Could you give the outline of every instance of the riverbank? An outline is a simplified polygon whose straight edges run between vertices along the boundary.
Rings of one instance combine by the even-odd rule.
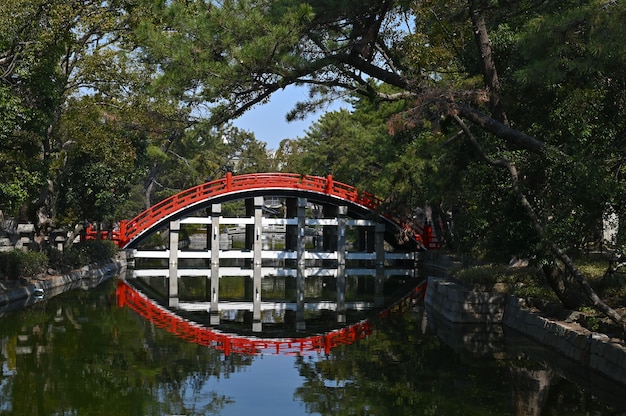
[[[528,304],[526,300],[503,293],[493,293],[482,291],[474,291],[451,281],[445,276],[452,264],[446,256],[435,256],[424,263],[427,269],[438,276],[429,277],[425,302],[428,309],[452,324],[460,323],[500,324],[508,327],[535,340],[583,366],[594,370],[626,386],[626,344],[623,339],[588,330],[575,322],[569,317],[558,317],[548,315]],[[105,277],[118,273],[126,267],[126,253],[122,251],[109,262],[87,266],[63,275],[42,275],[14,282],[0,282],[0,307],[5,308],[11,304],[24,304],[24,300],[61,293],[65,287],[78,282],[97,282]]]
[[[120,272],[126,267],[126,252],[120,251],[115,257],[106,262],[89,265],[62,275],[56,275],[44,274],[25,279],[24,278],[14,281],[0,281],[0,306],[5,306],[9,304],[22,301],[33,297],[45,295],[50,292],[71,284],[88,280],[97,280],[109,275]]]
[[[528,304],[527,300],[503,293],[478,291],[474,291],[443,277],[429,277],[425,299],[426,310],[453,324],[496,324],[506,326],[532,339],[579,364],[582,368],[587,368],[626,386],[626,344],[623,339],[610,336],[604,333],[592,331],[578,324],[573,318],[574,312],[568,316],[558,317],[543,312]]]

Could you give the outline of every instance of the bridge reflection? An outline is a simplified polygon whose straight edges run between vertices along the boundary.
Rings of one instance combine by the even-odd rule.
[[[204,326],[197,322],[185,318],[165,308],[133,286],[127,280],[120,280],[116,289],[117,304],[121,307],[128,307],[146,320],[186,341],[213,348],[222,351],[226,356],[233,353],[246,355],[267,354],[306,355],[316,353],[328,354],[334,347],[353,343],[370,335],[373,329],[373,322],[369,319],[365,319],[353,324],[321,334],[299,337],[271,338],[265,338],[228,333],[211,327]],[[377,317],[382,318],[390,314],[404,310],[412,304],[414,300],[423,300],[426,287],[424,281],[413,288],[399,300],[382,311],[378,312]]]

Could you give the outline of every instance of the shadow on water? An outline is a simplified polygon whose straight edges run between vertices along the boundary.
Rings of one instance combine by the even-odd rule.
[[[55,286],[45,290],[31,291],[32,294],[23,298],[15,300],[0,306],[0,318],[2,318],[5,314],[21,310],[40,302],[74,290],[90,290],[100,285],[106,281],[117,276],[117,273],[106,273],[94,278],[86,278],[73,281],[69,283]]]

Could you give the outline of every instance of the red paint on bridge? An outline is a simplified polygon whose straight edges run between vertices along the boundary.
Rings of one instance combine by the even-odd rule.
[[[351,344],[370,335],[373,330],[373,324],[368,320],[364,320],[352,325],[323,334],[299,338],[285,338],[267,339],[229,334],[209,327],[204,327],[194,322],[185,319],[162,307],[134,288],[127,282],[119,279],[116,294],[118,307],[128,306],[143,318],[148,320],[157,326],[187,341],[214,348],[222,352],[227,356],[232,353],[251,355],[262,353],[284,354],[288,355],[295,354],[303,355],[322,352],[328,354],[332,348],[342,345]],[[380,318],[384,318],[393,313],[402,312],[412,305],[413,300],[423,301],[426,289],[426,281],[424,281],[396,303],[378,314]]]
[[[374,212],[382,205],[383,200],[369,193],[358,190],[354,187],[334,180],[331,175],[324,177],[284,173],[262,173],[233,176],[229,171],[223,178],[201,184],[183,191],[163,200],[147,209],[129,221],[121,221],[119,230],[112,233],[111,237],[122,249],[142,233],[160,222],[165,218],[195,204],[201,203],[215,197],[254,190],[286,190],[296,190],[314,192],[338,198],[361,206]],[[413,232],[415,239],[427,248],[439,248],[429,225],[421,229]],[[92,229],[88,227],[86,239],[107,238],[109,233],[99,235]],[[408,230],[412,228],[386,215],[386,218],[397,224],[400,229]]]

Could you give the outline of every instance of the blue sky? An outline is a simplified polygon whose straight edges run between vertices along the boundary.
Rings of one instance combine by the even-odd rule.
[[[268,150],[271,149],[276,150],[281,140],[288,138],[293,139],[304,136],[305,132],[324,112],[329,111],[337,110],[343,106],[347,109],[347,104],[340,102],[333,103],[325,111],[312,114],[305,120],[300,120],[289,122],[286,121],[286,115],[298,101],[304,101],[307,97],[307,88],[290,86],[285,89],[278,91],[272,95],[270,102],[266,104],[255,107],[247,111],[244,115],[233,121],[234,126],[254,133],[257,140],[266,142]]]

